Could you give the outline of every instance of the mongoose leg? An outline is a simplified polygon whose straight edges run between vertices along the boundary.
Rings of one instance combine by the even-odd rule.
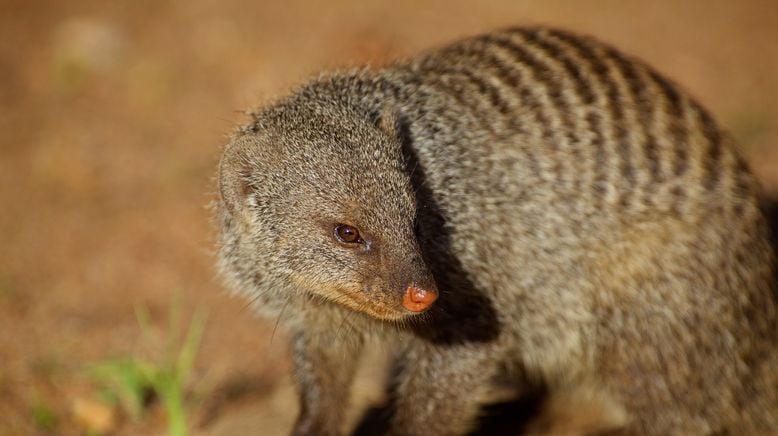
[[[395,417],[389,434],[409,436],[417,435],[432,436],[466,434],[474,422],[480,407],[487,397],[490,385],[497,370],[492,347],[484,344],[437,347],[427,344],[411,349],[404,358],[397,382]]]
[[[354,358],[361,347],[361,342],[358,337],[352,340],[334,339],[331,334],[307,330],[295,334],[292,345],[293,349],[295,376],[298,386],[301,406],[299,416],[292,432],[293,436],[310,436],[315,435],[328,436],[341,434],[344,414],[347,407],[350,389],[358,360]]]

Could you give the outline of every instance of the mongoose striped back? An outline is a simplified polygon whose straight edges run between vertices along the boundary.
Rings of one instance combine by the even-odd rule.
[[[595,208],[607,203],[626,209],[669,208],[681,213],[695,211],[710,195],[727,197],[726,205],[735,217],[745,213],[743,201],[753,194],[753,181],[741,159],[705,109],[652,69],[603,44],[561,31],[542,28],[518,28],[481,36],[459,43],[416,60],[409,67],[418,85],[431,87],[450,95],[458,102],[457,115],[449,122],[461,125],[468,117],[496,138],[524,135],[547,145],[547,151],[526,148],[528,167],[538,179],[554,181],[577,195],[590,196]],[[551,159],[533,154],[548,152]]]

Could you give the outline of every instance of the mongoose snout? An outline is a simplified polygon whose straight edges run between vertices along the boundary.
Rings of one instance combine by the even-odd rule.
[[[398,260],[396,256],[383,256],[372,251],[381,251],[380,242],[375,242],[371,236],[363,235],[357,227],[345,224],[337,224],[334,228],[334,235],[343,247],[358,250],[369,259],[365,267],[372,279],[367,280],[363,287],[362,295],[346,294],[351,298],[361,301],[365,312],[379,319],[393,319],[411,314],[417,314],[428,310],[439,296],[429,272],[417,253],[406,260]]]
[[[433,303],[437,300],[438,294],[436,290],[432,289],[425,289],[412,285],[407,288],[403,298],[403,306],[408,310],[412,312],[422,312],[430,308]]]

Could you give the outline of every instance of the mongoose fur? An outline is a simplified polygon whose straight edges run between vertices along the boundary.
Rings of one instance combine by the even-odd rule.
[[[549,28],[515,28],[474,37],[377,70],[365,69],[320,76],[283,99],[253,113],[252,123],[240,129],[226,149],[219,169],[220,267],[231,286],[251,298],[260,312],[280,318],[290,331],[301,409],[293,434],[339,435],[359,349],[369,336],[400,344],[390,433],[397,435],[452,435],[470,432],[496,380],[511,380],[521,393],[542,389],[565,405],[568,393],[584,391],[612,422],[586,428],[617,428],[628,434],[778,433],[778,356],[774,256],[756,182],[730,139],[698,103],[650,67],[592,39]],[[412,287],[439,298],[410,311],[402,301]]]

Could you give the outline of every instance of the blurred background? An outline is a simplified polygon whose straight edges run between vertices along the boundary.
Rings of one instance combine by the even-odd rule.
[[[367,1],[121,0],[0,0],[0,367],[0,434],[166,434],[170,416],[184,422],[190,433],[211,435],[286,434],[296,412],[283,331],[273,333],[275,321],[255,319],[242,300],[230,297],[214,274],[214,229],[208,204],[214,200],[216,166],[228,134],[244,118],[241,112],[281,94],[320,70],[366,63],[380,64],[451,40],[506,25],[549,24],[592,34],[644,59],[680,83],[707,106],[734,136],[767,189],[778,195],[778,7],[774,1],[538,1]],[[175,418],[178,405],[187,413]]]

